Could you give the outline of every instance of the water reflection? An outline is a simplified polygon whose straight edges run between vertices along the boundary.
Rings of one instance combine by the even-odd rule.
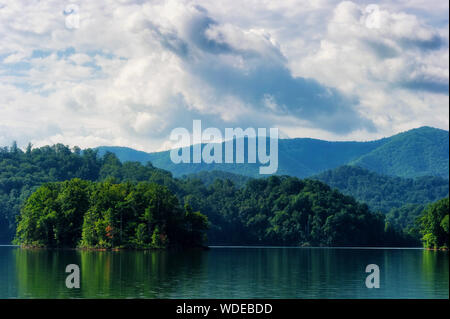
[[[281,248],[213,248],[208,251],[121,251],[31,250],[14,247],[0,247],[0,298],[15,298],[448,298],[448,252],[405,249],[335,249]],[[81,270],[81,289],[69,289],[65,287],[65,267],[69,264],[78,264]],[[381,289],[366,289],[365,284],[365,266],[372,263],[380,266]]]

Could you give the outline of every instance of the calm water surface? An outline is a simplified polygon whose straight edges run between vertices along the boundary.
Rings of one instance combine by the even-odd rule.
[[[207,251],[131,251],[109,252],[66,250],[31,250],[2,246],[0,250],[0,298],[449,298],[449,252],[414,249],[358,249],[284,248],[214,247]],[[69,264],[78,264],[81,270],[81,289],[68,289],[65,285],[65,267]],[[369,264],[377,264],[380,268],[380,289],[365,288],[365,267]]]

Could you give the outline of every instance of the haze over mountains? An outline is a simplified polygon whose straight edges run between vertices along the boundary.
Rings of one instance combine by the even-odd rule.
[[[435,176],[448,179],[449,171],[449,132],[444,130],[430,127],[420,127],[390,137],[368,142],[333,142],[307,138],[279,139],[279,158],[278,175],[289,175],[304,178],[344,165],[358,166],[379,174],[408,178],[413,178],[423,176]],[[206,171],[223,171],[253,177],[260,177],[259,172],[260,163],[252,164],[247,163],[239,164],[221,164],[189,163],[174,164],[170,158],[170,151],[148,153],[124,147],[102,146],[98,148],[100,156],[107,152],[112,152],[122,161],[138,161],[144,163],[150,161],[156,167],[171,171],[175,177]]]

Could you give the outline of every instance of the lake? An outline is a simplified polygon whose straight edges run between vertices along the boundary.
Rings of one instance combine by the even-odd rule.
[[[305,248],[253,247],[214,247],[205,251],[113,251],[45,250],[31,250],[8,246],[0,246],[0,298],[230,298],[449,298],[449,252],[418,249]],[[68,289],[65,285],[66,276],[65,269],[68,264],[78,264],[81,272],[80,288]],[[380,288],[367,289],[365,285],[366,274],[365,269],[368,264],[377,264],[380,270]]]

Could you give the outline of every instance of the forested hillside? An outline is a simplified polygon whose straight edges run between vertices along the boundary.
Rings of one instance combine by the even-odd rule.
[[[448,179],[449,171],[449,131],[428,127],[421,127],[389,137],[374,141],[364,142],[333,142],[307,138],[279,139],[279,162],[277,174],[295,176],[301,178],[308,177],[344,165],[353,165],[362,167],[379,174],[409,178],[424,176],[437,176]],[[170,151],[150,153],[143,152],[124,147],[112,147],[104,146],[98,148],[100,156],[108,151],[115,153],[121,161],[139,161],[143,163],[150,161],[157,167],[171,171],[176,177],[193,173],[217,170],[254,177],[259,177],[259,164],[218,164],[214,163],[208,164],[203,163],[195,164],[188,163],[174,164],[170,159]]]
[[[93,149],[82,152],[78,149],[71,150],[63,145],[56,145],[22,151],[14,145],[0,152],[0,187],[2,222],[0,232],[5,242],[11,239],[15,229],[15,218],[22,209],[21,225],[42,215],[48,226],[53,230],[44,233],[50,236],[43,241],[58,245],[58,235],[64,227],[54,221],[65,212],[73,212],[71,207],[60,209],[58,205],[68,204],[65,184],[48,184],[37,190],[39,186],[49,182],[64,181],[76,178],[107,183],[94,184],[85,187],[95,190],[109,184],[112,189],[124,189],[123,197],[133,186],[123,186],[123,182],[145,182],[165,186],[169,192],[175,195],[181,206],[188,204],[194,212],[198,211],[208,217],[210,224],[208,235],[210,244],[261,244],[284,245],[350,245],[354,246],[375,245],[409,245],[418,243],[397,230],[386,226],[384,215],[371,213],[368,207],[318,181],[300,180],[294,177],[273,177],[257,180],[249,180],[241,189],[230,180],[217,179],[207,187],[199,178],[174,179],[169,172],[154,168],[151,164],[143,165],[137,162],[121,163],[114,154],[108,153],[100,158]],[[93,246],[109,245],[103,236],[108,232],[107,227],[118,228],[103,221],[121,211],[118,207],[124,204],[121,196],[113,206],[98,206],[97,197],[110,198],[109,191],[95,195],[90,191],[84,194],[92,199],[86,209],[94,214],[93,221],[100,228],[95,231],[100,238],[89,243]],[[35,208],[40,206],[39,197],[55,187],[55,193],[49,197],[52,212]],[[25,235],[28,228],[22,225],[17,232],[18,240],[24,244],[46,236]],[[121,244],[128,245],[141,235],[153,236],[149,231],[137,236],[137,226],[144,230],[142,226],[134,225]],[[137,214],[138,219],[146,214],[141,208]]]
[[[9,243],[15,234],[15,219],[19,212],[22,204],[38,187],[47,182],[65,181],[74,178],[79,178],[92,181],[99,181],[111,176],[123,181],[151,181],[155,180],[160,182],[166,179],[171,180],[171,174],[165,171],[153,168],[150,164],[145,166],[139,163],[126,163],[122,165],[115,156],[106,156],[99,158],[95,150],[86,150],[82,152],[79,148],[70,149],[60,144],[31,149],[31,144],[24,152],[14,144],[10,147],[0,148],[0,243]]]
[[[385,215],[371,213],[367,205],[358,203],[351,196],[346,196],[318,181],[308,180],[300,180],[294,177],[282,176],[272,176],[264,179],[251,179],[243,188],[239,189],[229,180],[217,180],[210,187],[201,188],[185,197],[185,201],[196,210],[207,212],[208,217],[212,224],[209,234],[211,242],[217,244],[252,245],[256,244],[273,245],[340,246],[389,246],[418,245],[417,239],[403,234],[400,230],[385,226]]]
[[[380,211],[386,213],[395,208],[410,204],[426,204],[448,196],[449,190],[449,180],[439,177],[428,176],[413,178],[405,178],[382,175],[375,173],[363,168],[355,166],[343,166],[311,177],[323,182],[347,195],[351,195],[361,202],[367,203],[373,211]]]
[[[421,127],[393,136],[380,146],[356,160],[352,161],[351,164],[357,165],[378,173],[388,175],[404,177],[433,176],[439,176],[448,179],[449,173],[449,132],[429,127]]]
[[[232,181],[236,186],[241,187],[245,185],[251,178],[247,176],[236,174],[228,172],[218,171],[203,171],[182,176],[183,179],[198,179],[207,186],[212,185],[217,179],[228,180]]]

